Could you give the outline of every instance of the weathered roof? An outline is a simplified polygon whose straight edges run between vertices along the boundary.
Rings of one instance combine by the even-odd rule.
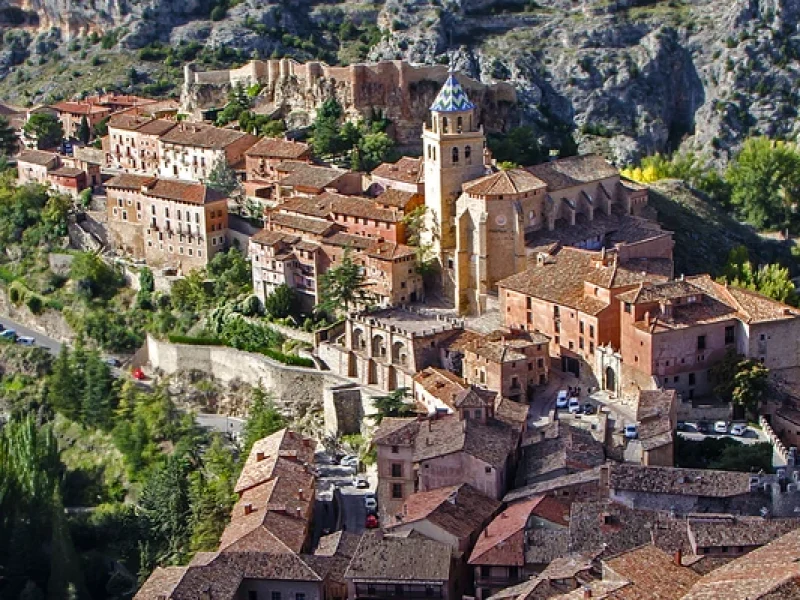
[[[405,210],[408,205],[415,197],[419,197],[418,194],[401,190],[394,188],[388,188],[375,198],[376,203],[398,209]]]
[[[546,184],[550,192],[566,188],[583,185],[587,183],[598,181],[619,175],[619,171],[604,158],[595,154],[586,154],[556,160],[529,167],[526,169]]]
[[[266,246],[274,246],[280,244],[292,245],[302,240],[298,235],[288,234],[278,231],[272,231],[263,229],[260,230],[250,238],[251,242]]]
[[[414,418],[385,417],[373,434],[373,444],[406,446],[413,445],[421,422]]]
[[[422,159],[403,156],[395,163],[383,163],[374,169],[370,175],[390,180],[398,181],[406,183],[418,184],[424,182],[424,170],[422,167]]]
[[[226,199],[226,195],[221,192],[201,183],[195,183],[186,181],[167,179],[156,179],[147,183],[143,192],[146,196],[195,204],[204,204],[212,202],[221,201]]]
[[[472,419],[459,420],[454,414],[435,419],[430,419],[420,424],[420,428],[416,440],[414,455],[414,461],[423,461],[458,452],[464,452],[496,468],[502,468],[513,451],[517,441],[516,433],[508,426],[498,421],[494,421],[484,424]]]
[[[750,493],[749,477],[748,473],[702,469],[693,469],[653,466],[645,466],[626,463],[614,463],[609,466],[609,487],[614,490],[661,494],[668,494],[724,498]]]
[[[611,289],[616,286],[615,278],[618,268],[618,256],[616,252],[608,252],[603,259],[603,253],[565,247],[560,249],[554,254],[532,262],[526,270],[506,278],[496,283],[499,287],[579,310],[587,314],[597,314],[610,305],[607,302],[585,292],[585,282],[589,281],[602,288]],[[660,276],[641,271],[637,276],[640,280],[647,281]],[[631,284],[627,280],[624,285]]]
[[[559,424],[557,437],[522,447],[522,455],[517,470],[517,485],[522,486],[566,473],[592,469],[606,462],[603,444],[595,439],[589,431],[576,427]]]
[[[142,187],[155,181],[155,177],[143,175],[139,175],[123,173],[115,176],[105,183],[105,188],[129,189],[136,190],[140,190]]]
[[[331,185],[344,175],[349,171],[330,167],[323,167],[301,163],[297,163],[290,173],[280,181],[280,185],[287,187],[309,188],[321,191],[325,188]]]
[[[323,235],[337,226],[334,223],[326,220],[278,212],[271,212],[268,217],[268,221],[271,227],[280,227],[317,235]]]
[[[643,282],[636,288],[623,293],[618,296],[620,301],[632,304],[641,304],[671,300],[693,296],[703,295],[704,291],[686,280],[672,280],[672,281],[649,283]]]
[[[543,346],[542,351],[546,354],[550,338],[545,334],[538,332],[523,332],[515,333],[495,332],[487,335],[478,335],[462,342],[459,346],[463,351],[471,352],[491,362],[503,363],[528,360],[525,350],[533,346]]]
[[[345,578],[350,581],[448,581],[450,577],[451,559],[451,551],[447,545],[431,540],[418,537],[400,537],[385,535],[378,533],[365,533],[345,574]]]
[[[466,93],[461,85],[458,81],[453,70],[451,70],[444,84],[430,108],[434,112],[460,112],[469,111],[475,109],[475,105],[469,99]]]
[[[165,143],[213,149],[223,149],[234,143],[245,139],[253,143],[257,142],[257,137],[243,132],[230,129],[217,127],[205,124],[180,122],[176,127],[172,128],[161,136],[161,141]]]
[[[274,476],[279,457],[302,463],[313,463],[315,444],[313,440],[304,437],[297,433],[285,428],[255,442],[249,455],[243,467],[235,488],[237,493],[269,480]]]
[[[467,539],[478,531],[488,519],[492,517],[500,507],[501,503],[487,496],[468,484],[461,484],[412,494],[405,500],[403,508],[395,520],[386,525],[387,529],[421,521],[427,521],[460,539]]]
[[[626,552],[604,561],[604,579],[620,580],[626,584],[614,591],[609,597],[618,600],[641,600],[657,598],[661,600],[679,600],[700,577],[690,568],[677,565],[672,556],[652,545],[647,545]],[[613,571],[614,576],[610,578],[605,570]]]
[[[523,169],[510,169],[497,172],[466,183],[462,187],[465,193],[476,196],[491,196],[520,194],[546,188],[546,184],[532,173]]]
[[[41,166],[50,166],[53,161],[58,161],[58,154],[56,153],[37,150],[23,150],[16,158],[17,162],[35,164]]]
[[[299,159],[310,154],[310,146],[305,143],[288,140],[280,138],[271,138],[265,137],[260,140],[245,152],[246,156],[289,160],[294,159]]]
[[[374,199],[343,195],[331,192],[325,192],[313,198],[299,197],[288,198],[277,209],[283,212],[289,212],[321,218],[338,215],[375,220],[384,222],[397,223],[402,219],[402,214],[394,209],[380,208]]]
[[[683,600],[715,600],[721,598],[728,600],[756,600],[762,598],[768,598],[776,600],[800,597],[800,529],[796,529],[772,542],[712,571],[698,580],[683,598]]]
[[[519,488],[510,491],[502,498],[506,502],[511,502],[537,495],[552,493],[561,489],[577,485],[599,484],[600,478],[600,466],[596,468],[560,476],[555,478],[541,481]]]
[[[85,173],[82,169],[75,167],[62,166],[49,172],[50,175],[65,177],[77,177]]]
[[[743,547],[762,546],[791,531],[800,528],[800,518],[764,518],[757,516],[710,515],[697,515],[688,517],[688,526],[690,539],[694,547],[698,548],[731,547]]]
[[[470,388],[464,379],[446,370],[433,367],[428,367],[415,375],[413,379],[414,383],[419,386],[434,397],[442,402],[447,406],[454,407],[456,398],[459,393]]]
[[[110,108],[87,102],[81,102],[65,101],[50,105],[50,107],[60,112],[78,115],[102,114],[109,113],[113,110]]]
[[[366,249],[367,256],[381,260],[390,261],[396,261],[405,258],[416,256],[415,248],[406,245],[384,240],[374,240],[374,243]]]

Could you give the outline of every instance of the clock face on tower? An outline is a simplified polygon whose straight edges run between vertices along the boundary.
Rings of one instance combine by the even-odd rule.
[[[498,215],[495,220],[497,225],[499,226],[503,226],[507,223],[506,218],[504,215]]]

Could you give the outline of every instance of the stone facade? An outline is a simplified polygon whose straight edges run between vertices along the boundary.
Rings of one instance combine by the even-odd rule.
[[[158,175],[161,156],[160,136],[166,133],[176,126],[178,122],[161,119],[153,119],[136,115],[123,114],[111,117],[108,127],[108,135],[103,138],[103,148],[107,167],[124,172],[148,175]]]
[[[110,242],[113,248],[142,260],[153,266],[175,266],[185,272],[205,266],[213,255],[227,247],[227,198],[204,185],[135,175],[120,175],[107,182],[107,213]]]

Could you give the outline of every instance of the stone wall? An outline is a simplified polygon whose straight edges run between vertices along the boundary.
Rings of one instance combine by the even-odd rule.
[[[151,368],[170,374],[180,371],[199,370],[225,383],[236,381],[262,387],[274,393],[277,402],[284,412],[294,418],[301,418],[311,411],[323,411],[326,417],[325,428],[328,433],[350,433],[362,427],[363,416],[374,412],[370,398],[380,392],[367,390],[347,379],[326,371],[284,365],[265,356],[220,346],[204,346],[168,343],[148,336],[146,343],[146,358]]]

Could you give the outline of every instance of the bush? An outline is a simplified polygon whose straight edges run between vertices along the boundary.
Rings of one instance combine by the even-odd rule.
[[[44,301],[39,295],[35,294],[29,294],[26,300],[26,304],[29,309],[32,313],[37,315],[41,313],[44,307]]]
[[[196,337],[181,335],[169,335],[168,339],[170,343],[178,344],[199,345],[220,346],[225,345],[221,339],[214,337]]]
[[[14,281],[11,285],[9,289],[9,298],[10,302],[16,306],[21,305],[25,300],[28,290],[18,281]]]
[[[313,368],[314,364],[313,360],[307,358],[289,354],[286,354],[280,351],[269,349],[265,349],[260,352],[270,358],[287,365],[309,368]]]

